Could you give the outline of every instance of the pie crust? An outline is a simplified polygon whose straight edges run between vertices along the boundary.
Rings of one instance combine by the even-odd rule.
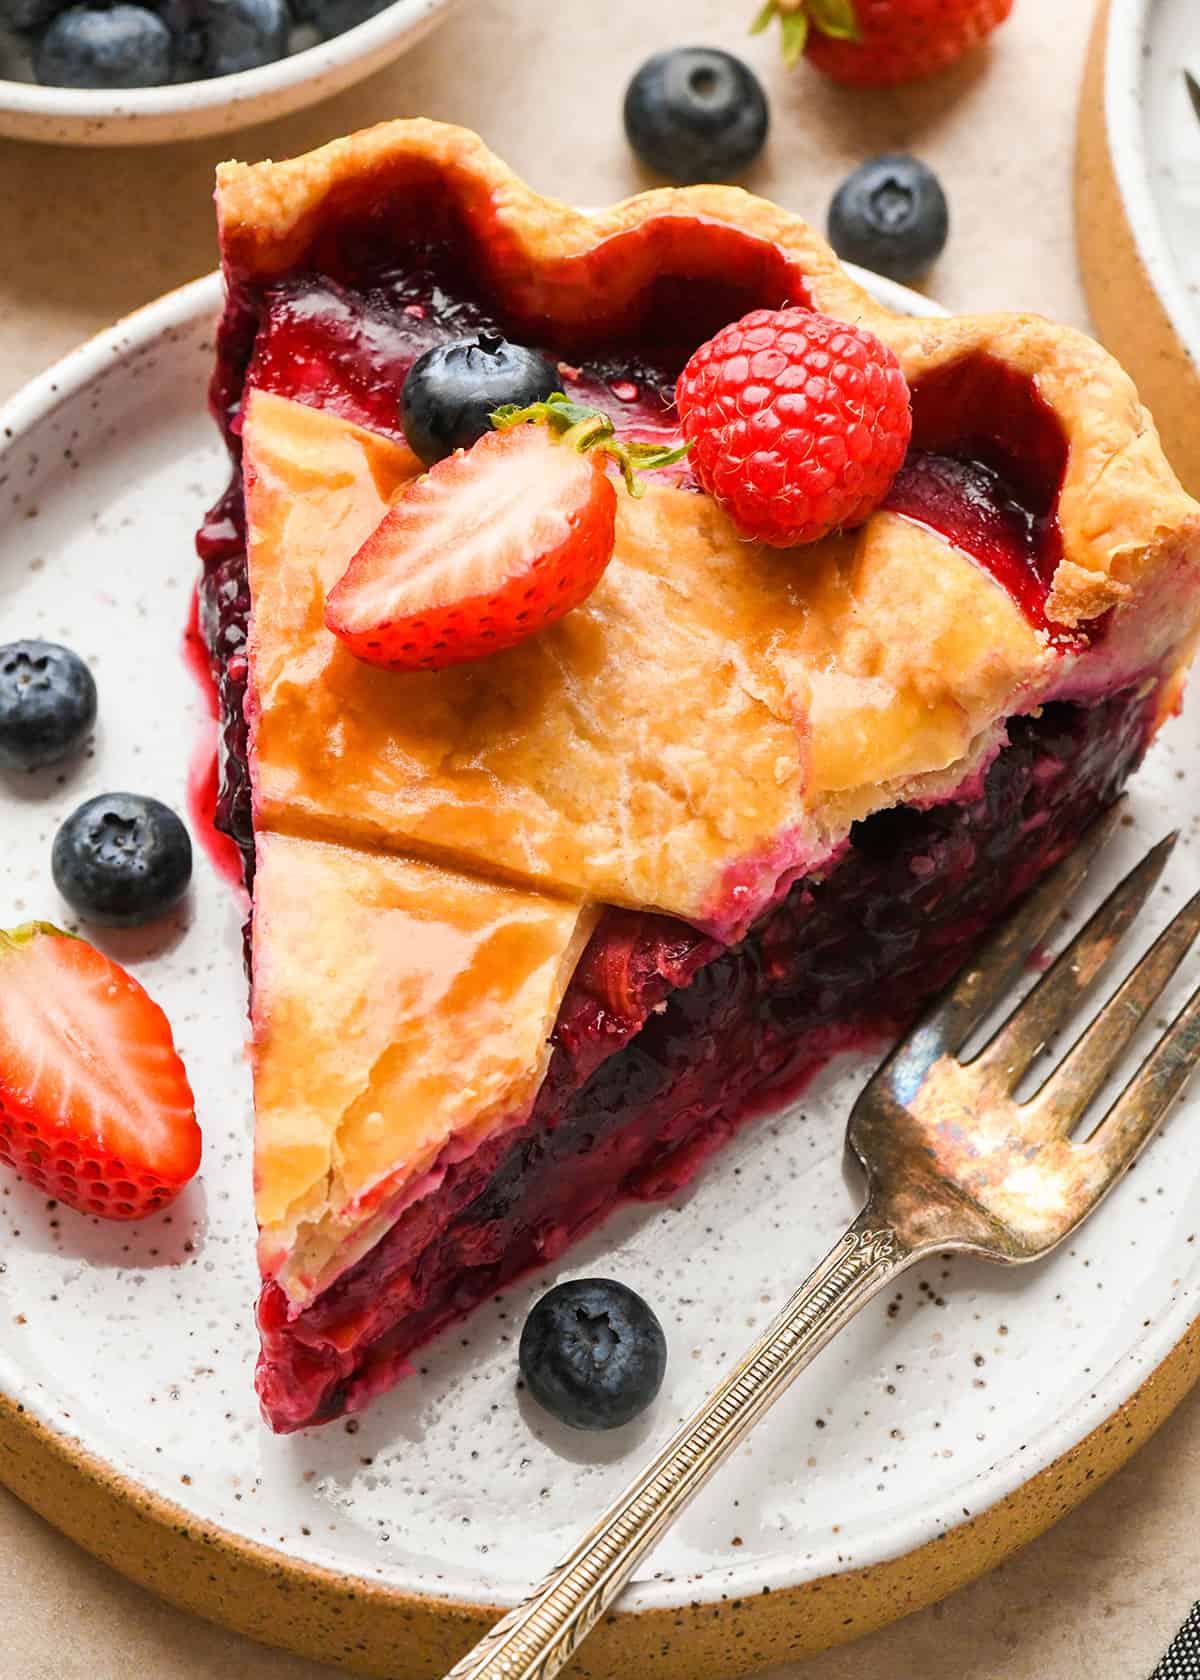
[[[1032,380],[1065,429],[1068,454],[1058,506],[1065,555],[1054,581],[1047,615],[1056,623],[1074,627],[1124,603],[1196,544],[1198,511],[1165,460],[1154,424],[1126,373],[1087,336],[1029,313],[915,319],[889,312],[851,279],[822,238],[800,218],[731,186],[702,186],[648,191],[602,212],[586,214],[534,193],[469,130],[417,118],[383,123],[288,161],[222,164],[217,171],[217,210],[226,275],[234,285],[260,285],[310,264],[331,219],[341,217],[355,197],[380,203],[430,186],[451,203],[488,287],[509,316],[584,340],[612,321],[631,327],[654,282],[666,271],[697,279],[720,274],[726,253],[711,224],[725,224],[761,244],[764,284],[832,316],[857,322],[882,337],[896,353],[911,384],[972,354],[986,354]],[[637,238],[646,225],[666,222],[667,237]]]

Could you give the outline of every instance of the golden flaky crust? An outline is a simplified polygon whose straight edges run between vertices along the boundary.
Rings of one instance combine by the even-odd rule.
[[[895,315],[878,304],[849,277],[825,242],[801,219],[736,187],[704,186],[650,191],[588,216],[533,192],[470,131],[421,119],[384,123],[287,161],[221,165],[216,198],[227,271],[239,279],[264,281],[299,264],[319,236],[328,209],[350,185],[408,180],[450,198],[502,305],[525,317],[548,317],[564,326],[585,321],[599,288],[598,256],[609,246],[613,261],[603,261],[603,290],[610,312],[645,290],[658,272],[661,256],[655,241],[621,242],[619,237],[663,218],[727,224],[779,251],[794,268],[814,308],[866,325],[893,346],[911,382],[980,350],[1031,377],[1066,429],[1069,451],[1059,508],[1065,550],[1048,606],[1051,619],[1071,627],[1125,603],[1156,570],[1175,568],[1183,545],[1200,543],[1200,508],[1182,491],[1162,452],[1156,430],[1131,381],[1109,355],[1084,335],[1027,314],[917,320]],[[713,244],[710,259],[719,272],[722,250]],[[694,251],[698,265],[705,261],[703,242]]]
[[[1060,676],[1061,658],[989,574],[929,530],[889,513],[797,556],[747,542],[705,495],[651,483],[642,498],[620,497],[614,557],[591,597],[554,626],[505,653],[441,671],[400,676],[356,660],[323,624],[325,597],[417,466],[407,449],[326,412],[259,390],[247,402],[243,428],[253,621],[250,642],[256,818],[259,825],[434,858],[571,897],[665,911],[730,935],[759,913],[784,872],[824,859],[857,817],[923,791],[923,779],[963,765],[998,722]],[[735,868],[742,891],[733,901],[726,888]]]
[[[388,1227],[413,1180],[445,1170],[442,1154],[451,1138],[465,1155],[480,1138],[527,1115],[549,1056],[549,1039],[565,988],[595,920],[595,913],[533,892],[514,891],[420,862],[259,832],[254,925],[254,1066],[257,1118],[255,1153],[261,1264],[296,1300],[309,1298]]]
[[[1019,375],[1058,416],[1067,447],[1058,515],[1063,541],[1048,612],[1064,628],[1113,614],[1098,643],[1055,642],[975,563],[927,528],[887,512],[796,557],[747,543],[706,497],[656,482],[640,502],[622,498],[614,561],[590,600],[530,643],[478,664],[404,678],[357,663],[323,626],[324,595],[419,465],[404,447],[323,411],[257,390],[243,412],[252,601],[250,715],[259,870],[255,909],[257,1181],[264,1263],[300,1306],[371,1243],[408,1197],[435,1183],[442,1148],[463,1149],[527,1113],[545,1064],[547,1034],[597,905],[612,902],[670,912],[735,938],[791,877],[830,857],[856,819],[900,801],[946,798],[1002,744],[1004,719],[1056,695],[1086,696],[1146,676],[1170,702],[1200,621],[1200,509],[1180,490],[1129,379],[1095,343],[1031,315],[916,320],[891,314],[862,292],[806,223],[733,187],[661,190],[589,216],[535,195],[467,131],[417,120],[385,124],[289,162],[222,166],[217,198],[227,277],[248,291],[320,261],[346,219],[447,217],[506,315],[546,341],[584,344],[616,322],[629,331],[662,276],[721,278],[730,229],[761,265],[763,301],[790,296],[870,327],[893,347],[912,383],[981,355]]]

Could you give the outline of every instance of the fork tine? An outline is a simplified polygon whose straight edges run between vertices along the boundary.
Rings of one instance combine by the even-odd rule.
[[[1142,1022],[1200,935],[1200,896],[1198,892],[1169,925],[1024,1108],[1028,1118],[1052,1131],[1069,1132],[1086,1110],[1128,1046]]]
[[[1140,1067],[1136,1075],[1087,1139],[1084,1148],[1097,1153],[1112,1178],[1132,1161],[1154,1134],[1200,1061],[1200,988],[1196,990]]]
[[[910,1102],[929,1068],[941,1055],[958,1052],[974,1030],[1003,998],[1020,974],[1030,953],[1042,942],[1054,924],[1062,908],[1080,886],[1096,856],[1110,838],[1127,806],[1123,796],[1095,821],[1075,847],[938,998],[874,1076],[891,1084],[899,1101]]]
[[[1177,832],[1157,844],[1116,888],[969,1065],[977,1076],[994,1079],[1001,1089],[1011,1093],[1051,1036],[1069,1021],[1082,999],[1104,970],[1161,875],[1177,841]]]

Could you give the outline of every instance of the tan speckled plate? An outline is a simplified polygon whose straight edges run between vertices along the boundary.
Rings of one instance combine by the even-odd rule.
[[[254,1271],[248,1152],[250,1124],[238,903],[201,856],[191,900],[168,928],[105,940],[168,1007],[197,1089],[207,1151],[202,1178],[166,1218],[129,1229],[80,1220],[6,1180],[0,1196],[0,1478],[82,1543],[170,1598],[262,1638],[397,1680],[440,1673],[497,1605],[515,1600],[711,1381],[854,1211],[841,1153],[844,1118],[865,1065],[852,1057],[827,1070],[801,1102],[743,1132],[680,1203],[625,1211],[548,1274],[514,1289],[431,1348],[420,1372],[358,1421],[279,1440],[260,1427],[252,1392]],[[854,1636],[952,1589],[1040,1531],[1120,1463],[1167,1413],[1196,1375],[1190,1325],[1200,1311],[1200,1098],[1192,1099],[1073,1247],[1041,1267],[1006,1276],[961,1259],[932,1265],[862,1317],[802,1380],[662,1545],[619,1616],[585,1649],[576,1673],[607,1676],[634,1660],[681,1680],[723,1677]],[[26,633],[70,641],[93,662],[102,695],[96,755],[74,770],[0,784],[0,925],[36,916],[67,920],[49,882],[48,847],[55,825],[77,801],[108,786],[129,785],[182,805],[202,709],[179,653],[194,568],[190,532],[226,470],[202,404],[219,288],[214,278],[177,292],[75,354],[8,407],[0,422],[0,640]],[[581,1440],[524,1406],[514,1391],[516,1333],[533,1296],[556,1277],[590,1271],[619,1275],[649,1297],[667,1325],[671,1354],[666,1387],[650,1417],[611,1437]],[[1143,770],[1112,874],[1174,813],[1187,833],[1156,906],[1159,920],[1200,880],[1200,696]]]

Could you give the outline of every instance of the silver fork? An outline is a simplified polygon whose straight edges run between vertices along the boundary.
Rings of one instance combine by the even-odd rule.
[[[1200,931],[1200,893],[1181,911],[1053,1071],[1027,1100],[1017,1101],[1017,1088],[1054,1033],[1065,1027],[1143,907],[1174,847],[1176,834],[1162,841],[1132,870],[977,1055],[962,1062],[964,1045],[1005,997],[1079,885],[1119,817],[1120,806],[1107,813],[932,1007],[863,1088],[850,1117],[847,1140],[867,1176],[865,1208],[746,1355],[558,1567],[449,1672],[445,1680],[550,1680],[616,1598],[635,1567],[781,1393],[861,1307],[905,1269],[936,1252],[959,1250],[1000,1263],[1028,1262],[1049,1253],[1089,1215],[1147,1143],[1200,1059],[1200,989],[1195,992],[1094,1129],[1075,1137],[1078,1126]]]

